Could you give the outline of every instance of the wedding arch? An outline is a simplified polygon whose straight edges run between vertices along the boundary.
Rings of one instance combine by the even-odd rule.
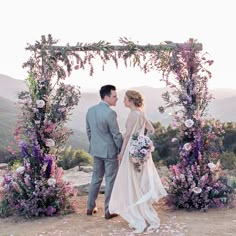
[[[170,178],[166,180],[168,185],[169,201],[177,207],[184,208],[206,209],[210,207],[219,207],[229,202],[231,190],[222,174],[220,165],[217,161],[219,157],[219,148],[221,143],[222,129],[221,124],[208,122],[205,118],[207,105],[213,99],[208,92],[207,81],[212,77],[208,68],[214,62],[208,58],[208,53],[202,53],[202,44],[191,38],[185,43],[175,43],[167,41],[157,45],[139,45],[125,38],[120,38],[120,45],[112,45],[105,41],[89,44],[79,43],[75,46],[57,46],[58,41],[49,36],[44,36],[33,45],[28,45],[26,49],[31,52],[31,56],[27,62],[23,64],[23,68],[28,68],[28,75],[27,82],[29,91],[22,91],[19,95],[22,112],[22,116],[15,133],[22,153],[23,163],[14,173],[9,173],[9,178],[4,178],[5,184],[8,188],[2,192],[3,199],[1,209],[8,214],[13,211],[25,216],[51,215],[73,209],[73,197],[75,193],[70,184],[62,180],[62,169],[56,166],[56,153],[51,151],[63,146],[72,132],[64,126],[73,108],[79,103],[80,92],[77,87],[64,84],[63,81],[71,74],[72,70],[88,70],[91,77],[94,72],[93,61],[100,60],[104,69],[107,63],[111,61],[118,67],[121,60],[127,66],[139,67],[145,73],[155,70],[162,72],[162,79],[172,91],[163,94],[163,98],[166,103],[165,107],[159,107],[159,111],[163,113],[166,108],[173,108],[173,125],[179,129],[178,135],[174,141],[179,142],[181,162],[170,167]]]

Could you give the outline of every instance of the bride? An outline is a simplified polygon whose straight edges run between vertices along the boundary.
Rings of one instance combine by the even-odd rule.
[[[144,134],[145,128],[148,134],[154,133],[154,129],[150,121],[146,117],[142,109],[143,107],[143,96],[138,92],[133,90],[129,90],[125,92],[124,105],[130,109],[130,111],[126,123],[126,132],[120,154],[119,154],[117,159],[121,161],[110,199],[109,210],[111,214],[115,213],[119,215],[128,222],[130,227],[134,229],[134,233],[141,233],[147,230],[147,232],[152,232],[156,230],[160,227],[160,220],[152,204],[167,195],[166,191],[163,186],[152,159],[151,152],[148,153],[149,156],[139,170],[137,170],[137,164],[133,163],[129,153],[133,135],[136,134]]]

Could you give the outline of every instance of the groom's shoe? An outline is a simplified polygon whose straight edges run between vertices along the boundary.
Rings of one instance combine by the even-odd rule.
[[[87,209],[87,214],[88,216],[94,214],[98,212],[98,210],[96,206],[93,210],[91,210]]]
[[[114,214],[106,213],[105,215],[105,219],[109,220],[110,219],[118,216],[118,214]]]

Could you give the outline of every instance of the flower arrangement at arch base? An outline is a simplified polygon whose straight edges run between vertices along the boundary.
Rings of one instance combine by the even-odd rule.
[[[228,180],[223,171],[220,162],[220,153],[222,149],[222,140],[224,131],[220,122],[213,119],[211,120],[203,119],[203,117],[199,115],[199,111],[194,111],[192,120],[188,116],[188,114],[174,113],[173,116],[174,120],[171,125],[179,130],[179,131],[176,137],[172,139],[172,142],[178,142],[179,146],[179,154],[181,158],[181,161],[175,165],[169,166],[170,173],[169,178],[165,179],[164,181],[169,193],[167,201],[178,208],[207,210],[209,208],[216,208],[223,207],[230,203],[233,199],[233,188],[228,184]]]
[[[191,40],[185,47],[175,54],[172,54],[172,58],[162,65],[166,66],[163,81],[171,88],[171,92],[167,92],[162,95],[165,102],[165,106],[159,107],[159,111],[163,113],[167,108],[173,108],[173,113],[169,114],[173,117],[172,123],[172,127],[178,131],[176,137],[171,141],[178,142],[179,153],[175,153],[180,157],[180,161],[177,165],[170,166],[170,175],[167,179],[168,192],[169,194],[168,198],[169,202],[178,208],[207,210],[208,208],[225,206],[230,203],[233,197],[233,188],[228,183],[227,179],[222,170],[220,162],[220,154],[222,151],[222,143],[224,131],[220,122],[213,119],[207,113],[207,107],[213,97],[208,91],[207,82],[212,76],[208,68],[212,65],[213,61],[208,58],[208,54],[196,52]]]
[[[16,170],[6,172],[0,188],[0,216],[16,215],[25,217],[42,216],[51,216],[57,214],[63,214],[76,210],[75,199],[76,192],[70,182],[63,181],[63,170],[57,167],[56,161],[59,148],[64,145],[72,133],[71,129],[64,127],[72,111],[79,101],[80,93],[79,88],[62,82],[70,74],[73,60],[62,52],[61,53],[52,47],[56,42],[49,34],[48,38],[42,37],[41,42],[36,41],[35,45],[30,45],[25,49],[30,51],[32,54],[28,61],[23,64],[23,68],[29,68],[28,75],[26,82],[29,91],[23,91],[18,94],[18,100],[21,112],[17,125],[15,133],[15,139],[21,150],[21,165]]]
[[[43,155],[40,149],[37,145],[31,147],[22,141],[20,143],[24,161],[22,166],[20,166],[14,171],[9,171],[4,174],[4,178],[0,188],[0,200],[2,200],[0,207],[0,217],[12,215],[22,216],[26,218],[37,216],[51,216],[57,214],[65,214],[76,210],[76,206],[75,197],[77,193],[71,184],[71,183],[63,181],[63,169],[56,166],[54,156],[50,154]]]

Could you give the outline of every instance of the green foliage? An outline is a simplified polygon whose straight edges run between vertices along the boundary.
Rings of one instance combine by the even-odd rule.
[[[12,156],[7,149],[8,145],[14,142],[14,138],[13,134],[17,119],[17,115],[19,111],[19,109],[14,104],[14,103],[6,99],[0,97],[0,124],[0,162],[3,162],[8,161],[11,156]]]
[[[178,143],[176,142],[172,142],[172,138],[176,137],[178,131],[170,126],[166,128],[162,126],[161,126],[160,122],[153,123],[153,124],[155,131],[155,132],[153,136],[153,142],[155,147],[155,151],[153,153],[153,158],[154,162],[158,162],[160,161],[165,165],[169,166],[175,164],[179,161],[178,148]]]
[[[12,210],[10,205],[8,201],[8,199],[3,199],[0,203],[0,218],[2,218],[10,216],[12,214]]]
[[[58,156],[57,165],[61,167],[65,170],[72,168],[76,166],[85,165],[92,165],[93,160],[91,156],[85,151],[81,149],[77,149],[77,150],[71,148],[73,147],[70,146],[68,147],[63,149],[59,151]]]
[[[175,129],[170,126],[167,127],[161,126],[160,121],[152,124],[155,129],[155,133],[153,136],[153,142],[155,147],[155,151],[153,153],[153,158],[154,162],[161,162],[165,165],[169,166],[175,164],[179,162],[180,158],[178,154],[178,144],[179,146],[178,140],[174,138],[177,137],[179,132],[177,127]],[[223,150],[225,151],[220,154],[220,159],[223,169],[230,169],[228,170],[236,169],[236,163],[235,165],[236,159],[236,123],[229,122],[231,123],[223,123],[224,131],[223,138],[222,136],[223,142]]]
[[[236,155],[232,152],[224,152],[220,155],[220,159],[223,169],[233,170],[236,169]]]
[[[236,123],[231,122],[227,122],[223,124],[224,130],[225,131],[223,143],[225,150],[228,150],[234,152],[235,156],[236,154]]]
[[[8,164],[8,165],[12,171],[14,171],[19,167],[23,165],[22,160],[22,158],[14,158],[16,159],[12,159]]]

